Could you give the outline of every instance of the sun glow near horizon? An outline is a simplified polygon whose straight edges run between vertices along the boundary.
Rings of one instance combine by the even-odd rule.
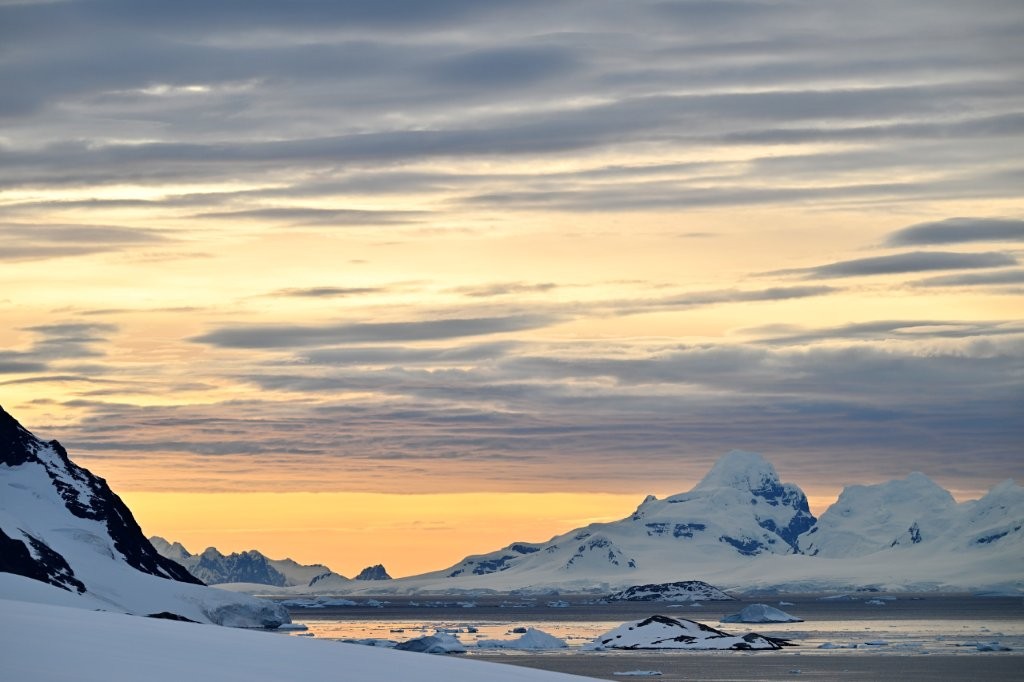
[[[157,535],[181,543],[194,554],[212,545],[225,554],[254,549],[273,559],[290,558],[304,564],[321,563],[350,578],[369,565],[382,563],[394,578],[443,569],[472,554],[488,552],[515,541],[539,542],[589,523],[617,520],[643,500],[634,495],[603,493],[432,493],[410,494],[364,493],[167,493],[128,492],[120,494],[132,510],[147,536]]]

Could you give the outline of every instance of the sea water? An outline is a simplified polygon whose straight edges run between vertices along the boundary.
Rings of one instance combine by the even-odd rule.
[[[799,679],[820,682],[919,682],[967,680],[1024,681],[1024,601],[1020,598],[984,598],[967,595],[853,593],[844,599],[825,599],[816,595],[776,595],[739,601],[678,604],[652,602],[603,603],[592,596],[560,595],[540,598],[398,597],[357,598],[355,606],[292,610],[292,618],[309,629],[297,634],[331,640],[387,640],[401,642],[441,630],[456,636],[467,649],[466,657],[613,680],[637,679],[622,673],[651,673],[658,681],[755,682]],[[583,645],[624,622],[657,614],[694,620],[733,634],[752,632],[790,639],[795,646],[776,651],[588,651]],[[565,640],[569,648],[539,652],[475,648],[479,639],[513,640],[521,636],[513,630],[534,627]],[[717,621],[751,603],[767,603],[806,621],[786,624],[722,624]],[[994,643],[1011,651],[980,651]]]

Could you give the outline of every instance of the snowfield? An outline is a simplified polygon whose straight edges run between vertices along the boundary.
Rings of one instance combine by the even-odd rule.
[[[570,682],[591,679],[499,664],[277,635],[269,633],[177,622],[18,601],[0,600],[0,639],[3,643],[2,671],[4,680],[62,682],[180,682],[183,678],[198,682],[280,682],[287,679],[308,682],[384,682],[392,679],[407,682]]]

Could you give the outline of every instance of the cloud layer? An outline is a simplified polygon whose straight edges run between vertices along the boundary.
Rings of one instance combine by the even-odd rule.
[[[1024,134],[1024,15],[1012,0],[881,2],[634,0],[295,2],[26,1],[0,5],[0,401],[141,488],[297,489],[661,489],[672,475],[693,479],[717,454],[736,448],[759,450],[828,487],[922,470],[963,491],[1024,474],[1020,458],[1024,225],[1020,144]]]

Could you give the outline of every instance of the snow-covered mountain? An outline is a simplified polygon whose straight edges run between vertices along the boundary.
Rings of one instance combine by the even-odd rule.
[[[805,495],[796,485],[781,482],[773,466],[758,454],[734,451],[722,457],[694,489],[661,500],[649,495],[630,516],[614,522],[592,524],[539,543],[516,542],[496,551],[470,556],[448,569],[371,586],[333,584],[338,593],[467,592],[478,590],[581,590],[608,593],[631,586],[704,579],[720,587],[738,590],[820,590],[871,587],[883,589],[960,590],[996,588],[1024,589],[1024,489],[1007,480],[979,500],[962,503],[922,474],[914,473],[904,479],[871,486],[850,486],[817,521],[809,511]]]
[[[773,466],[758,454],[735,451],[721,458],[694,490],[662,499],[649,495],[630,517],[615,522],[593,524],[551,539],[545,543],[515,543],[492,553],[472,556],[437,574],[453,578],[509,572],[524,574],[537,571],[557,571],[567,583],[575,577],[588,580],[598,576],[618,583],[653,567],[671,567],[676,578],[690,578],[692,567],[751,558],[763,554],[794,554],[800,534],[812,527],[815,521],[803,492],[793,484],[782,484]]]
[[[272,603],[207,587],[177,563],[160,555],[146,539],[128,508],[103,480],[75,464],[57,441],[45,442],[35,437],[0,407],[0,598],[23,598],[29,591],[43,601],[143,615],[156,614],[231,625],[275,627],[290,620],[285,610]],[[17,575],[41,583],[35,586]]]
[[[1024,544],[1024,489],[1009,480],[996,487],[980,500],[958,504],[950,493],[923,474],[915,472],[905,478],[874,485],[853,485],[845,488],[838,499],[800,540],[800,549],[807,555],[835,558],[858,557],[892,549],[918,546],[954,551],[972,551],[971,548],[992,549]]]
[[[200,554],[192,554],[179,542],[170,542],[160,536],[152,536],[149,540],[158,553],[185,567],[191,574],[208,584],[247,583],[281,586],[307,586],[314,578],[331,572],[328,567],[320,564],[303,565],[289,558],[277,560],[268,558],[257,550],[253,550],[225,555],[213,547],[209,547]]]

